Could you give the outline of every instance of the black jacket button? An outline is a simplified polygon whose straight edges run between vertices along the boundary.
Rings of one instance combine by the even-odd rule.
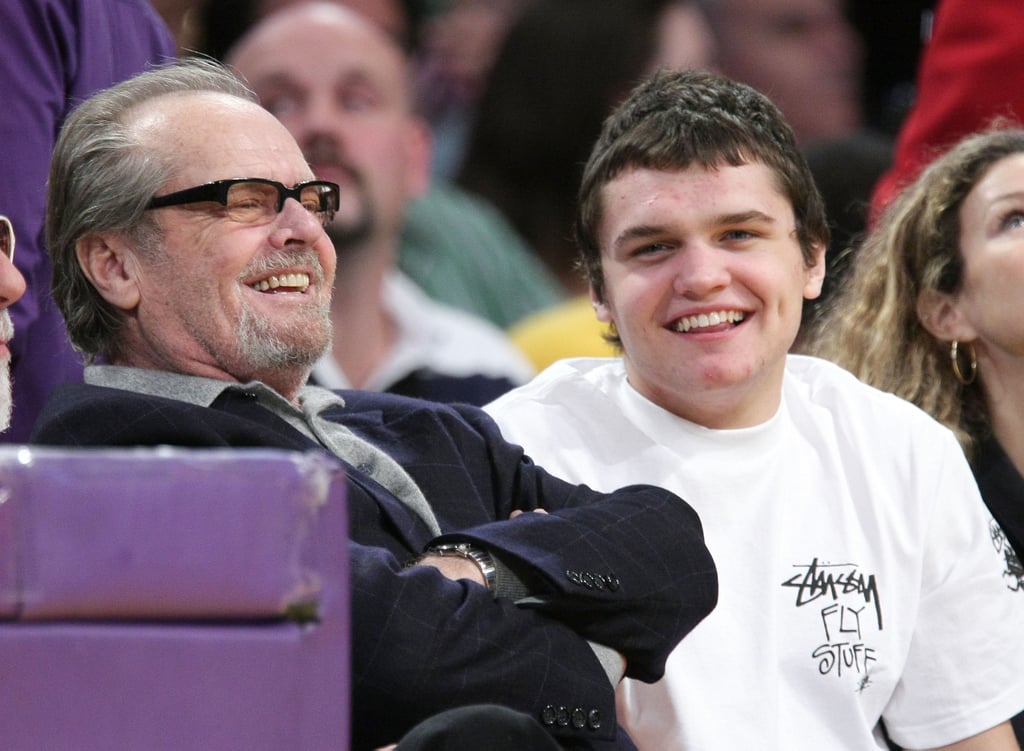
[[[578,730],[585,728],[587,724],[587,714],[584,709],[580,707],[576,707],[572,712],[571,717],[571,723],[573,727]]]

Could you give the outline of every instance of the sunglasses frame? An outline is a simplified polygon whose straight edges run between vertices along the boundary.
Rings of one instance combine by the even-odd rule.
[[[316,213],[320,215],[321,223],[325,226],[332,220],[340,202],[340,188],[336,183],[317,179],[301,182],[290,188],[279,182],[264,178],[233,178],[219,180],[160,196],[153,197],[146,206],[147,210],[206,202],[215,202],[227,208],[229,191],[235,184],[254,183],[270,186],[277,190],[277,198],[276,213],[282,212],[286,199],[292,198],[301,203],[302,190],[310,186],[326,187],[327,191],[318,194],[320,201],[320,209]],[[332,197],[334,205],[330,205]]]

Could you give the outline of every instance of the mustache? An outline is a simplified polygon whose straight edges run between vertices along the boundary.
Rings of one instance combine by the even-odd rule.
[[[304,156],[307,162],[312,165],[326,165],[342,171],[354,184],[361,185],[365,182],[362,173],[345,158],[338,146],[331,138],[313,138],[303,149]]]

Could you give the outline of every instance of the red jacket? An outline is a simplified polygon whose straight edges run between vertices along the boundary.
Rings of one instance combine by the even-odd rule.
[[[872,199],[872,216],[876,216],[901,188],[910,183],[930,160],[969,133],[982,129],[998,115],[1024,121],[1024,4],[1017,0],[940,0],[935,15],[932,36],[924,50],[918,70],[916,101],[899,133],[892,168],[878,181]]]

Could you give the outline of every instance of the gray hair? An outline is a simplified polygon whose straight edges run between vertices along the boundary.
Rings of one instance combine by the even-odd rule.
[[[154,194],[170,179],[177,167],[165,156],[141,144],[132,128],[130,114],[137,106],[166,95],[208,92],[224,94],[256,103],[256,96],[222,64],[207,59],[191,58],[159,66],[93,95],[74,110],[67,119],[55,144],[48,181],[45,238],[53,269],[52,292],[55,301],[64,318],[71,343],[92,362],[98,354],[116,355],[124,318],[116,308],[104,300],[85,275],[77,259],[76,247],[84,237],[104,232],[120,232],[143,253],[153,252],[163,238],[157,224],[146,215],[146,206]]]

